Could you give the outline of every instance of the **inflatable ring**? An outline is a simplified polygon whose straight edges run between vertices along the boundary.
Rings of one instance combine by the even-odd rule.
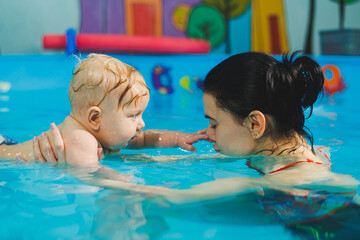
[[[322,69],[324,76],[324,90],[328,95],[332,95],[335,93],[343,91],[345,87],[339,68],[337,66],[330,64],[322,67]],[[332,73],[332,77],[330,79],[326,77],[326,71],[330,71]]]

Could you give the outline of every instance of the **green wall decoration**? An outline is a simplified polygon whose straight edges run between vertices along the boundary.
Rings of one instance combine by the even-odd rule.
[[[192,38],[198,38],[208,40],[213,48],[219,45],[223,41],[225,32],[225,22],[223,17],[220,12],[216,9],[210,6],[206,5],[197,5],[191,12],[188,21],[188,25],[187,32],[188,36]]]
[[[225,23],[225,32],[224,39],[226,46],[226,53],[230,53],[231,51],[230,40],[229,21],[231,18],[235,18],[243,14],[247,9],[249,5],[249,0],[202,0],[203,4],[206,5],[211,6],[215,8],[223,15]]]

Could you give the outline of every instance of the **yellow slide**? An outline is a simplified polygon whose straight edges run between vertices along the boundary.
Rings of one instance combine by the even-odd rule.
[[[288,41],[286,28],[285,24],[285,20],[284,7],[283,0],[252,0],[252,39],[251,44],[252,51],[259,51],[264,52],[270,54],[282,54],[288,50]]]

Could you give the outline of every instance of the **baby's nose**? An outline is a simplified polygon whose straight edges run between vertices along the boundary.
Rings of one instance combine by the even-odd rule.
[[[144,129],[145,125],[145,123],[142,118],[141,118],[138,125],[138,130],[142,131],[140,130]]]

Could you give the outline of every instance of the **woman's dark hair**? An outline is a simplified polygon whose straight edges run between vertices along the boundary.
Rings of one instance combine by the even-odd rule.
[[[308,139],[313,149],[313,138],[311,132],[304,125],[305,119],[304,110],[311,108],[308,118],[312,115],[313,106],[319,95],[323,91],[324,78],[322,71],[319,65],[309,57],[305,56],[296,57],[297,53],[283,55],[281,62],[266,54],[254,52],[249,52],[240,54],[233,55],[216,66],[208,73],[203,84],[204,92],[210,94],[216,99],[217,105],[234,116],[240,123],[254,110],[260,110],[267,118],[271,116],[271,121],[267,121],[266,129],[264,136],[272,137],[275,141],[279,139],[296,137],[296,133]]]

